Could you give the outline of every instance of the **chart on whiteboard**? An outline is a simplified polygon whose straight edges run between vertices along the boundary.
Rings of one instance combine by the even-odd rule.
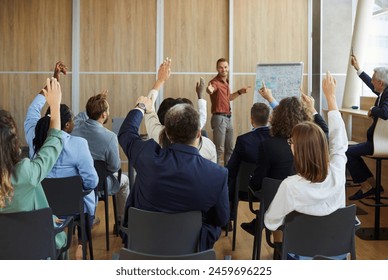
[[[302,84],[303,70],[303,61],[298,63],[288,63],[266,64],[257,64],[256,70],[255,91],[253,99],[253,103],[257,102],[261,102],[268,103],[258,92],[264,83],[267,88],[271,89],[272,94],[277,101],[279,101],[285,97],[296,96],[300,97],[300,89]]]

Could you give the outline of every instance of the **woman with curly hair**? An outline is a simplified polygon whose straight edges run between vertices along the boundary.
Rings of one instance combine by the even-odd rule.
[[[250,181],[250,187],[254,190],[260,190],[264,177],[268,177],[281,180],[285,179],[288,176],[295,174],[294,161],[293,154],[286,140],[291,137],[291,132],[294,126],[305,121],[313,121],[320,126],[325,134],[328,135],[328,128],[326,123],[320,115],[316,111],[314,107],[314,100],[309,96],[302,94],[300,99],[296,97],[289,97],[282,99],[278,105],[272,96],[269,88],[264,87],[260,89],[260,94],[269,101],[271,106],[275,106],[270,119],[270,133],[271,137],[260,143],[258,150],[258,159],[254,173]],[[249,223],[242,223],[241,226],[247,232],[253,234],[255,220]]]

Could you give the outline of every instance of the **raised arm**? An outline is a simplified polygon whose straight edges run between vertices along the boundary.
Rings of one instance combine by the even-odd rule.
[[[155,102],[157,98],[160,89],[169,78],[171,73],[171,58],[166,58],[159,68],[158,73],[158,77],[148,95],[148,98],[152,101],[147,103],[146,104],[146,108],[144,117],[145,121],[145,125],[148,136],[153,139],[157,142],[159,142],[159,135],[163,128],[157,115],[155,111]]]
[[[205,90],[205,81],[203,77],[200,77],[200,82],[196,84],[196,91],[198,99],[198,109],[200,116],[200,125],[201,129],[205,126],[207,119],[207,101],[203,98],[203,94]]]

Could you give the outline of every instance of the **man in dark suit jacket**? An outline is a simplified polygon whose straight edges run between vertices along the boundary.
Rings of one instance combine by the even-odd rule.
[[[241,162],[256,163],[258,156],[257,150],[260,143],[264,140],[270,137],[269,132],[268,122],[270,111],[269,106],[263,103],[256,102],[251,108],[251,124],[253,128],[252,131],[239,136],[237,138],[234,150],[228,163],[226,167],[229,172],[229,182],[233,182],[237,176],[237,175]],[[235,185],[230,183],[229,187],[229,191],[230,201],[232,197],[235,190],[231,188]]]
[[[120,129],[118,137],[120,144],[137,173],[135,182],[127,201],[126,208],[134,207],[146,210],[171,213],[202,210],[203,224],[200,239],[200,250],[205,250],[213,247],[220,235],[222,226],[229,221],[229,205],[227,183],[227,169],[202,157],[199,153],[198,146],[201,133],[200,128],[199,114],[190,104],[180,104],[173,106],[165,115],[165,133],[172,144],[166,148],[162,148],[152,139],[145,141],[141,139],[138,132],[140,124],[143,118],[143,114],[152,109],[152,100],[147,97],[140,96],[137,102],[136,108],[129,112]],[[162,83],[170,76],[169,60],[160,67],[157,80],[155,84]],[[128,217],[124,217],[125,223],[128,221]]]
[[[375,102],[374,106],[369,109],[368,116],[373,118],[373,122],[367,131],[367,141],[359,144],[349,146],[348,150],[346,153],[348,161],[347,162],[347,168],[354,182],[361,185],[361,189],[357,191],[354,195],[350,196],[348,200],[358,200],[375,194],[375,180],[371,172],[362,158],[362,156],[373,154],[374,149],[373,144],[373,135],[378,118],[388,119],[388,68],[380,67],[374,69],[374,73],[371,79],[362,69],[361,71],[356,58],[353,54],[351,57],[351,62],[357,72],[357,73],[362,80],[378,97]],[[379,191],[383,191],[382,187]]]
[[[252,131],[239,136],[237,138],[234,150],[230,159],[226,167],[229,171],[229,178],[235,178],[238,172],[240,164],[243,161],[250,163],[256,163],[258,154],[257,155],[257,150],[259,143],[265,139],[269,138],[269,132],[268,121],[270,112],[270,108],[266,104],[258,102],[252,105],[251,112],[251,124],[253,128]]]

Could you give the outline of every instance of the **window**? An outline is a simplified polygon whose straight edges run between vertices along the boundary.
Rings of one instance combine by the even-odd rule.
[[[365,72],[372,76],[374,67],[388,67],[388,1],[382,1],[376,0],[375,2],[374,15],[372,19],[369,35],[367,47],[367,54],[365,57],[365,62],[363,67]],[[362,96],[374,96],[370,89],[363,83]]]

